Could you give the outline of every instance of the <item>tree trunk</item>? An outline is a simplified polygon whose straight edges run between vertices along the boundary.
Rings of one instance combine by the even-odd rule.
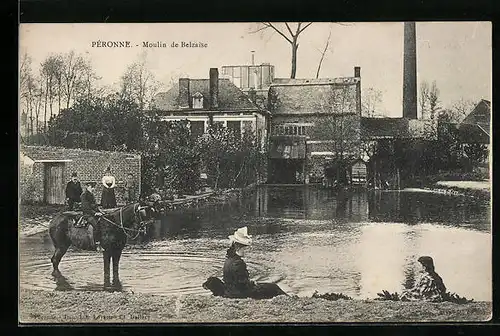
[[[58,78],[58,114],[60,113],[61,109],[61,90],[62,82],[61,78]]]
[[[291,70],[291,79],[295,79],[296,77],[297,56],[298,45],[297,41],[297,37],[294,37],[292,45],[292,51]]]
[[[46,132],[47,124],[47,112],[48,94],[49,93],[48,86],[49,80],[47,76],[45,91],[44,108],[44,132]]]

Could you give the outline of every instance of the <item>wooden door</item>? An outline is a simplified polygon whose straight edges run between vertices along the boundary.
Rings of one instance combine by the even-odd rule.
[[[64,183],[64,163],[45,163],[45,172],[44,195],[44,199],[46,203],[51,204],[65,204]]]

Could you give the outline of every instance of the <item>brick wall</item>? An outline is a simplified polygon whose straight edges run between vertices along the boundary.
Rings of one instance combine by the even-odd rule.
[[[124,183],[128,173],[132,173],[136,181],[138,187],[137,194],[139,194],[141,182],[141,159],[140,155],[121,152],[111,152],[99,151],[38,146],[25,146],[20,149],[25,155],[34,160],[73,160],[70,162],[66,162],[64,172],[64,184],[70,180],[72,172],[76,172],[82,184],[86,182],[97,182],[95,194],[97,202],[100,202],[103,187],[101,181],[103,175],[107,167],[110,166],[112,174],[116,177],[117,185],[115,191],[118,203],[122,203],[124,194]],[[33,175],[37,182],[36,188],[41,191],[41,195],[43,195],[44,181],[44,162],[35,162],[33,165]]]

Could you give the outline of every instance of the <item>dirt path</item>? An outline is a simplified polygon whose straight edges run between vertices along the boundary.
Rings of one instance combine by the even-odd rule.
[[[187,322],[191,323],[210,322],[383,322],[424,321],[485,321],[491,318],[492,305],[488,302],[477,302],[461,305],[450,303],[432,303],[348,300],[328,301],[322,299],[286,297],[282,296],[270,300],[228,299],[210,296],[191,295],[185,296],[162,296],[128,293],[84,292],[63,292],[37,291],[20,289],[20,322],[29,323],[100,322],[104,323],[123,322],[131,323],[146,322]]]

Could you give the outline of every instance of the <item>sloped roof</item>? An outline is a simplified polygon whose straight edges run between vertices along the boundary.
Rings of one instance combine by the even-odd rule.
[[[490,121],[491,117],[491,103],[487,100],[482,99],[464,119],[461,123],[466,124],[480,124],[485,128],[489,130]]]
[[[70,160],[73,158],[79,157],[83,154],[104,154],[112,156],[119,156],[134,159],[139,159],[141,155],[123,152],[112,152],[104,151],[88,150],[72,148],[73,149],[59,147],[43,146],[20,146],[20,152],[27,157],[35,161],[48,160]]]
[[[360,79],[353,77],[347,78],[319,79],[318,80],[310,79],[306,80],[298,79],[290,79],[286,83],[280,84],[273,83],[269,88],[268,108],[272,114],[297,114],[336,113],[356,112],[356,84]],[[336,104],[343,100],[343,104]]]
[[[247,95],[246,95],[228,79],[219,79],[218,102],[218,110],[259,109],[256,105],[250,101]],[[153,107],[161,110],[170,111],[185,110],[179,108],[179,85],[177,81],[167,92],[158,93],[153,99]],[[191,96],[198,92],[203,95],[203,109],[209,109],[209,79],[190,79],[189,82],[190,87],[189,89]]]
[[[409,129],[409,120],[405,118],[375,118],[361,117],[361,138],[375,138],[398,137],[405,137],[409,135],[408,131]]]

